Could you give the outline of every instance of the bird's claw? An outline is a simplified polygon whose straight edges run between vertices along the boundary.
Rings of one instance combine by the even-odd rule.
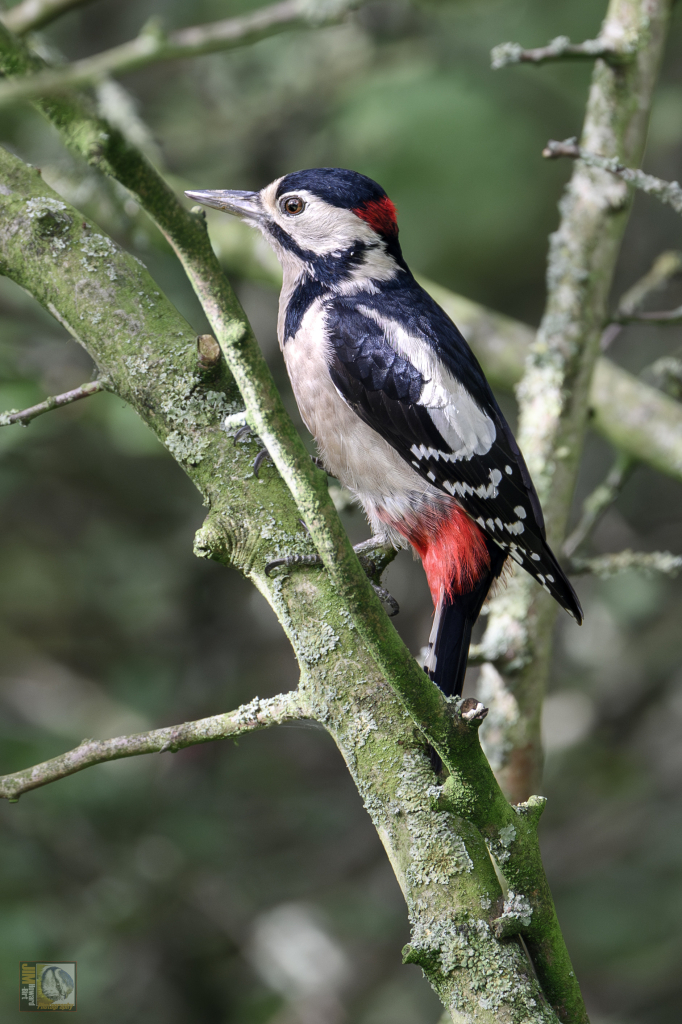
[[[374,567],[367,564],[367,558],[362,555],[384,545],[380,538],[371,538],[370,540],[354,546],[354,550],[360,557],[361,565],[370,579],[371,584],[375,592],[382,602],[391,609],[386,613],[392,618],[399,613],[400,609],[398,603],[388,590],[372,580],[370,574],[374,574]],[[268,562],[264,570],[267,577],[277,568],[294,566],[298,565],[302,566],[323,565],[322,560],[318,554],[293,554]],[[309,531],[305,523],[299,518],[299,522],[309,534]]]
[[[235,447],[237,443],[242,437],[251,432],[251,428],[247,425],[240,427],[233,436],[233,444]]]
[[[312,565],[323,564],[320,556],[316,554],[294,554],[277,559],[267,563],[264,570],[265,575],[269,577],[274,569],[284,566],[301,565]]]
[[[257,479],[259,476],[259,471],[265,459],[269,459],[272,461],[270,454],[266,448],[262,448],[259,452],[253,462],[253,474]]]
[[[384,604],[388,605],[391,610],[387,612],[388,617],[393,617],[399,614],[400,609],[397,601],[390,593],[387,589],[370,581],[375,592],[380,599]]]

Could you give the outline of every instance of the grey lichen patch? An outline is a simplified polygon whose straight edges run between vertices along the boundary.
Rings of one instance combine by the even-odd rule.
[[[295,648],[299,657],[306,665],[314,665],[324,658],[338,647],[340,638],[331,625],[323,621],[300,626],[294,631]]]
[[[87,273],[104,273],[109,280],[113,282],[117,280],[118,275],[112,258],[119,254],[119,249],[109,237],[97,233],[83,237],[79,250],[84,254],[80,259],[80,263]]]
[[[400,782],[396,795],[406,815],[407,826],[411,841],[410,862],[406,875],[409,884],[420,889],[435,883],[446,884],[456,875],[473,871],[474,866],[463,839],[454,828],[455,816],[445,812],[436,813],[432,808],[432,796],[429,787],[433,777],[425,757],[417,751],[410,751],[405,753],[399,778]]]
[[[26,210],[29,221],[34,222],[34,231],[43,240],[49,243],[51,255],[56,256],[68,247],[68,233],[73,220],[65,203],[50,197],[36,197],[26,201]]]
[[[197,373],[178,372],[172,373],[161,372],[159,379],[164,386],[164,396],[161,403],[161,410],[171,424],[176,427],[195,428],[218,426],[228,413],[233,412],[234,405],[223,392],[213,391],[204,392],[201,387],[201,379]]]
[[[303,554],[315,554],[315,548],[309,534],[301,528],[300,531],[293,533],[282,527],[274,516],[268,514],[261,523],[259,533],[262,540],[267,542],[265,556],[268,561],[292,555]],[[311,601],[316,601],[318,596],[317,590],[313,589],[308,596]],[[305,584],[299,581],[303,586],[298,588],[300,595],[305,598]],[[301,573],[310,572],[310,567],[292,570]]]
[[[26,201],[26,208],[29,219],[41,219],[49,215],[61,214],[67,210],[66,204],[58,200],[51,197],[35,197]],[[69,216],[69,223],[72,221]]]
[[[515,828],[512,824],[508,824],[499,830],[497,839],[493,839],[488,842],[488,846],[491,854],[499,864],[503,864],[507,862],[511,855],[510,848],[516,838],[517,833]]]
[[[364,747],[371,733],[378,731],[378,726],[371,712],[367,709],[362,708],[349,716],[349,723],[346,732],[346,737],[349,743],[354,747]]]
[[[131,377],[135,378],[147,375],[151,367],[150,361],[143,354],[124,357],[123,362]]]
[[[173,430],[167,437],[164,443],[172,455],[180,462],[195,466],[202,462],[205,453],[210,446],[210,440],[198,436],[185,434]]]
[[[405,961],[421,963],[426,969],[434,987],[445,1004],[467,1021],[475,1020],[517,1022],[521,1024],[556,1024],[556,1018],[542,998],[538,985],[531,975],[522,950],[515,942],[500,944],[486,920],[465,914],[421,922],[414,928],[413,935],[405,956]]]
[[[509,890],[503,906],[502,913],[496,922],[496,928],[501,927],[505,934],[510,934],[509,929],[504,925],[508,923],[518,929],[519,926],[529,927],[533,913],[533,909],[529,901],[526,897],[511,890]]]

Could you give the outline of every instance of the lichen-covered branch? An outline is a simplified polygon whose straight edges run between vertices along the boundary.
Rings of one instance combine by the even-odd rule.
[[[62,14],[91,1],[89,0],[24,0],[6,11],[2,12],[2,21],[13,32],[18,35],[23,35],[31,31],[35,31],[43,27],[57,18]]]
[[[564,554],[570,557],[585,541],[602,515],[616,499],[630,476],[636,464],[628,454],[619,451],[616,456],[614,463],[606,477],[583,502],[582,514],[578,523],[563,545]]]
[[[137,734],[103,740],[85,739],[74,749],[35,766],[0,778],[0,797],[15,803],[23,793],[64,778],[92,766],[110,761],[152,753],[175,752],[186,747],[237,736],[289,721],[295,721],[306,717],[304,702],[297,691],[266,699],[257,698],[229,713]]]
[[[673,577],[677,575],[682,569],[682,556],[676,556],[669,552],[637,552],[627,549],[615,554],[609,554],[589,559],[575,558],[572,562],[572,570],[577,574],[591,574],[602,578],[606,578],[631,569],[637,569],[649,574],[659,573]]]
[[[476,701],[447,703],[408,654],[395,645],[382,664],[375,652],[392,630],[347,539],[346,577],[334,571],[334,532],[329,542],[326,479],[301,455],[305,517],[330,569],[310,567],[267,578],[267,563],[293,551],[314,553],[311,538],[299,523],[300,512],[280,474],[265,465],[256,479],[251,466],[260,441],[246,436],[236,446],[221,424],[244,405],[227,366],[207,341],[201,344],[143,267],[49,189],[37,173],[0,150],[0,270],[32,293],[89,351],[112,390],[136,408],[196,484],[211,510],[196,539],[196,553],[234,567],[248,576],[269,600],[292,644],[301,667],[300,699],[308,715],[323,725],[336,740],[386,848],[405,895],[413,930],[412,952],[454,1018],[476,1015],[481,1024],[495,1024],[502,1017],[513,1024],[587,1020],[541,867],[533,818],[511,807],[504,798],[477,741],[482,710]],[[199,227],[196,251],[184,257],[207,295],[207,308],[224,353],[237,346],[240,360],[250,360],[248,327],[213,262],[201,223],[187,214]],[[269,404],[268,379],[254,359],[250,386],[243,388],[256,411],[252,425],[283,432],[273,440],[272,452],[290,479],[297,471],[285,424],[277,423],[278,408]],[[512,922],[487,847],[502,857],[512,891],[526,901],[530,911]],[[424,735],[434,742],[455,773],[447,799],[439,800]],[[535,963],[549,1006],[513,930],[541,936],[547,954]],[[167,214],[172,230],[185,231],[185,221],[170,208]],[[356,624],[364,594],[368,592],[364,630]],[[309,502],[304,490],[311,476],[318,503]],[[381,628],[371,635],[374,602]],[[346,586],[354,586],[354,605],[346,598]],[[358,585],[349,583],[357,564]]]
[[[100,381],[93,381],[67,392],[55,396],[51,396],[42,402],[31,407],[21,410],[13,409],[0,413],[0,426],[4,426],[19,423],[25,426],[37,417],[45,413],[83,399],[103,390],[105,385]]]
[[[517,392],[520,412],[518,439],[544,508],[549,543],[558,549],[563,539],[590,407],[591,388],[603,327],[608,320],[608,296],[632,197],[627,185],[606,170],[578,160],[562,200],[560,226],[551,239],[547,277],[548,293],[545,314]],[[540,710],[548,673],[556,605],[523,573],[517,573],[504,592],[492,600],[483,646],[500,671],[506,697],[515,703],[515,714],[507,732],[508,748],[498,775],[512,801],[523,800],[538,787],[542,761],[539,731]],[[632,59],[618,67],[599,58],[595,63],[580,147],[619,165],[637,164],[643,151],[653,90],[665,41],[671,0],[611,0],[599,38],[626,43]]]
[[[632,60],[635,52],[635,44],[633,40],[617,42],[602,35],[598,38],[584,41],[574,45],[567,36],[557,36],[544,47],[526,49],[516,42],[508,42],[497,45],[491,50],[491,68],[497,70],[513,64],[525,63],[540,64],[559,59],[578,60],[593,60],[601,58],[613,65],[624,64]]]
[[[670,182],[645,173],[638,169],[623,164],[619,158],[599,154],[586,147],[577,145],[577,139],[573,138],[560,142],[550,140],[543,152],[543,156],[550,159],[561,157],[568,157],[581,160],[586,166],[605,170],[621,179],[638,190],[655,197],[665,204],[671,206],[676,213],[682,214],[682,188],[677,181]]]
[[[21,100],[33,99],[97,83],[107,76],[128,73],[150,64],[173,59],[189,58],[243,46],[290,28],[316,26],[337,23],[354,7],[358,6],[361,0],[340,0],[312,5],[304,0],[281,0],[279,2],[246,14],[203,25],[195,26],[166,33],[155,18],[147,23],[135,39],[103,52],[57,68],[46,68],[29,75],[0,83],[0,108]]]

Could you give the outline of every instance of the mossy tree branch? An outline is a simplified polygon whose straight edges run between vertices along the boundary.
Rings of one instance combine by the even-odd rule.
[[[544,317],[517,392],[520,415],[518,439],[544,507],[549,543],[559,549],[563,539],[589,412],[591,382],[597,361],[603,326],[608,320],[608,294],[630,207],[631,192],[609,172],[578,161],[561,203],[561,224],[551,239],[548,270],[548,296]],[[493,600],[482,647],[495,660],[519,712],[510,728],[498,776],[513,801],[524,800],[539,784],[542,760],[539,730],[540,709],[548,675],[556,604],[544,595],[525,573],[516,573],[505,592]],[[611,0],[599,37],[604,39],[627,41],[632,58],[620,67],[598,58],[594,69],[580,147],[626,165],[638,164],[643,150],[654,85],[662,54],[671,5],[670,0]]]
[[[405,956],[419,962],[452,1015],[476,1013],[482,1024],[493,1024],[502,1012],[513,1023],[587,1019],[541,867],[533,815],[507,804],[481,751],[477,733],[483,711],[475,701],[447,703],[395,637],[384,656],[380,651],[390,625],[361,569],[357,584],[351,583],[357,560],[344,535],[346,565],[336,569],[336,528],[324,477],[290,438],[269,390],[269,378],[249,349],[250,331],[228,291],[224,277],[196,254],[185,260],[204,294],[219,340],[241,375],[254,374],[244,387],[254,427],[269,438],[275,457],[300,501],[314,538],[327,557],[328,569],[305,569],[272,579],[265,575],[266,563],[291,550],[311,551],[311,539],[299,524],[300,512],[281,476],[265,466],[256,480],[251,467],[257,439],[235,445],[220,425],[227,413],[237,412],[243,402],[225,361],[206,360],[207,344],[198,349],[191,329],[160,292],[144,269],[49,189],[37,174],[6,153],[0,153],[0,269],[34,294],[90,352],[108,386],[137,409],[197,485],[211,509],[195,543],[197,553],[240,569],[265,594],[279,617],[302,667],[298,700],[335,738],[383,841],[404,891],[413,926],[413,941]],[[425,734],[437,745],[454,776],[441,800],[424,745]],[[514,934],[532,935],[542,935],[546,953],[535,960],[549,1008]],[[499,852],[510,889],[521,898],[524,914],[514,916],[493,868],[488,849]],[[362,612],[368,615],[362,630],[357,623]]]

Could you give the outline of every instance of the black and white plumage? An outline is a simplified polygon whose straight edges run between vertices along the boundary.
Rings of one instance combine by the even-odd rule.
[[[352,491],[362,505],[375,531],[398,543],[408,541],[423,560],[436,611],[425,668],[446,693],[461,693],[472,626],[492,584],[510,556],[581,623],[583,614],[576,595],[547,544],[541,508],[522,455],[474,355],[453,322],[415,280],[401,256],[394,205],[372,179],[348,170],[323,168],[287,174],[258,192],[215,191],[186,193],[192,199],[242,217],[262,231],[284,268],[278,323],[279,340],[302,418],[315,438],[326,468]]]

